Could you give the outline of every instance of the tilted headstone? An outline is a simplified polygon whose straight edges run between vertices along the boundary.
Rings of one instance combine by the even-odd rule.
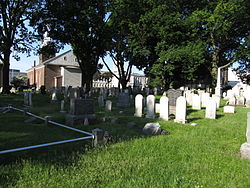
[[[136,95],[135,100],[135,112],[134,116],[137,117],[142,117],[143,109],[143,96],[141,94],[137,94],[139,95]]]
[[[224,113],[235,113],[235,107],[233,106],[225,106],[223,107]]]
[[[242,158],[250,160],[250,112],[248,112],[247,117],[247,125],[246,134],[246,138],[247,142],[243,143],[241,146],[240,150],[241,156]]]
[[[182,96],[183,92],[182,90],[169,89],[167,92],[168,93],[169,105],[169,114],[174,114],[175,116],[176,110],[176,101],[178,97]]]
[[[208,102],[206,107],[205,118],[212,119],[216,119],[216,111],[217,105],[215,100],[213,99],[215,98],[210,98]]]
[[[147,97],[147,113],[146,118],[155,118],[155,97],[154,95],[150,95],[148,96]]]
[[[119,93],[118,97],[118,101],[117,106],[120,107],[129,107],[130,105],[130,98],[129,93]]]
[[[175,119],[174,121],[178,123],[182,123],[185,124],[186,120],[186,101],[185,97],[181,96],[177,98],[176,103],[176,112]]]
[[[168,104],[169,102],[168,97],[164,96],[163,95],[160,99],[160,119],[165,120],[163,121],[168,121],[169,117],[169,104]]]
[[[192,98],[192,109],[199,110],[201,109],[201,97],[199,96],[200,95],[194,94]]]
[[[112,108],[112,101],[108,100],[106,101],[105,110],[107,112],[111,112]]]
[[[70,100],[70,107],[69,114],[66,115],[66,122],[72,125],[79,124],[83,124],[86,117],[88,120],[92,120],[96,118],[96,116],[94,112],[94,100],[90,99],[89,99],[74,98]]]
[[[147,123],[144,127],[142,131],[145,135],[150,135],[148,136],[156,135],[160,135],[162,130],[159,123]]]

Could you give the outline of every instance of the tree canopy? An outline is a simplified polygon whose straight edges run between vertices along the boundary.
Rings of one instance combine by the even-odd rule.
[[[33,49],[34,49],[32,44],[35,40],[35,36],[32,30],[29,29],[28,25],[33,13],[35,12],[39,6],[39,1],[35,0],[24,1],[22,0],[2,0],[0,4],[0,59],[3,63],[3,93],[10,93],[9,80],[9,75],[10,57],[11,53],[18,61],[18,53],[29,53]]]

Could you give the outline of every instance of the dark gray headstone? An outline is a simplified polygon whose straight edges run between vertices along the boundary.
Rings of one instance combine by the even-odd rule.
[[[117,106],[120,107],[129,107],[130,105],[130,98],[129,93],[119,93],[118,98]]]
[[[183,95],[183,91],[178,89],[178,90],[173,89],[169,89],[167,92],[168,97],[169,101],[169,114],[174,114],[175,116],[176,112],[176,102],[177,98]]]

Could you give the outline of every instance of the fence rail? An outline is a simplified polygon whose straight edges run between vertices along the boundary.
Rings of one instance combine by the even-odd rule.
[[[46,147],[56,145],[73,142],[85,140],[90,139],[95,139],[95,135],[89,132],[83,131],[82,130],[67,126],[67,125],[62,124],[49,120],[48,123],[61,127],[77,132],[81,133],[82,134],[88,135],[88,136],[72,139],[70,139],[59,141],[42,144],[29,146],[17,148],[0,151],[0,154],[12,153],[15,152],[27,150],[38,148]],[[21,109],[16,108],[12,106],[9,106],[5,108],[10,110],[12,109],[17,111],[22,112],[26,114],[41,120],[46,121],[46,118],[44,118]]]

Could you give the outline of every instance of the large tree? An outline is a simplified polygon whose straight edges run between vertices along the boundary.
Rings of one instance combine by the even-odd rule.
[[[111,69],[108,64],[102,56],[103,62],[108,69],[112,74],[113,76],[117,78],[119,82],[119,86],[121,85],[123,90],[127,87],[127,83],[129,82],[132,71],[132,68],[135,63],[136,59],[134,58],[130,40],[132,36],[130,25],[138,22],[141,14],[138,8],[142,6],[142,2],[133,0],[111,0],[109,8],[110,18],[108,23],[110,34],[108,45],[107,54],[112,60],[117,72]]]
[[[65,44],[70,44],[77,59],[82,73],[82,86],[85,86],[86,90],[84,91],[88,92],[92,86],[93,76],[96,72],[98,68],[98,62],[100,57],[105,53],[107,32],[106,28],[107,16],[106,18],[107,12],[108,0],[77,0],[73,1],[69,0],[45,0],[44,8],[42,13],[37,15],[39,19],[38,25],[38,29],[42,32],[44,32],[44,27],[42,26],[48,25],[50,28],[50,36],[55,40]]]
[[[203,5],[198,1],[194,0],[188,3],[186,0],[181,1],[146,1],[149,8],[145,9],[144,13],[140,17],[139,22],[134,24],[131,26],[134,34],[132,40],[133,51],[135,55],[143,61],[137,62],[137,67],[141,68],[145,67],[146,74],[150,77],[151,86],[159,86],[167,89],[170,87],[178,87],[180,82],[184,83],[190,81],[197,79],[199,74],[198,69],[201,69],[202,64],[204,64],[203,54],[204,44],[202,41],[196,41],[195,35],[192,34],[191,21],[189,17],[193,11]]]
[[[3,93],[10,93],[9,80],[9,75],[10,59],[11,53],[18,60],[18,53],[29,53],[33,47],[31,46],[34,41],[34,34],[28,27],[29,20],[30,20],[32,15],[36,10],[39,5],[37,0],[30,0],[26,1],[20,0],[1,0],[0,7],[0,59],[3,63]]]
[[[209,54],[208,58],[210,62],[210,71],[212,78],[213,82],[212,83],[215,88],[217,78],[218,68],[225,68],[234,63],[238,61],[242,61],[242,57],[246,63],[247,58],[243,58],[246,57],[247,50],[249,54],[249,45],[246,44],[250,33],[250,15],[249,11],[250,7],[250,4],[248,0],[220,0],[218,1],[207,1],[206,5],[200,9],[193,12],[191,17],[193,20],[194,25],[193,26],[194,32],[199,35],[199,39],[203,40],[206,44],[206,50],[207,54]]]

